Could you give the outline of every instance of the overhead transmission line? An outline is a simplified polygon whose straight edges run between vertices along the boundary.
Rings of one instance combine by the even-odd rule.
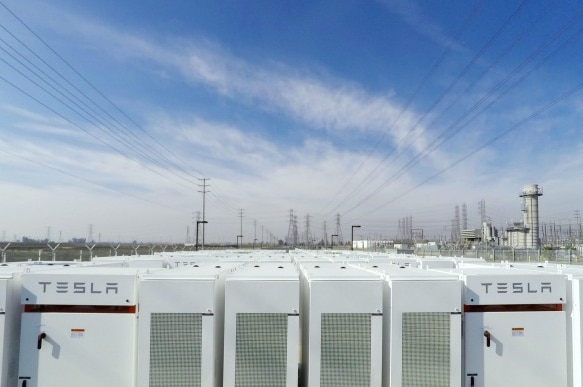
[[[132,157],[128,153],[96,136],[59,112],[6,78],[1,79],[25,95],[49,110],[72,125],[123,156],[127,159],[136,161],[145,168],[170,181],[183,185],[167,175],[169,174],[183,180],[191,186],[196,186],[197,176],[193,174],[182,165],[188,164],[174,152],[151,135],[100,90],[17,15],[5,4],[5,3],[0,0],[0,5],[7,11],[27,30],[87,85],[159,148],[155,148],[118,119],[99,103],[78,87],[57,69],[4,26],[0,25],[3,30],[56,75],[57,79],[49,74],[29,59],[21,52],[4,39],[0,39],[15,55],[3,48],[1,49],[54,92],[50,92],[35,81],[4,59],[3,62],[50,96],[86,121],[92,124],[112,141],[117,142],[130,149],[137,157]],[[156,166],[167,173],[162,173],[153,169],[148,164]],[[201,172],[191,167],[190,169],[202,175]],[[61,95],[60,99],[55,94]],[[190,176],[193,180],[186,178]],[[18,59],[16,55],[23,60]]]
[[[23,60],[16,58],[14,54],[0,46],[0,50],[3,51],[23,68],[27,70],[31,73],[41,82],[54,92],[49,92],[46,88],[42,87],[35,82],[26,74],[15,66],[4,59],[0,58],[1,61],[25,78],[85,120],[92,124],[109,138],[119,142],[125,146],[133,150],[137,156],[147,160],[152,164],[164,168],[166,167],[154,157],[154,153],[159,157],[164,158],[164,156],[155,150],[131,131],[126,129],[119,121],[110,115],[98,105],[89,97],[64,77],[55,69],[25,45],[25,48],[42,61],[71,86],[78,91],[95,106],[103,111],[106,115],[101,114],[83,100],[74,94],[46,72],[22,54],[8,42],[0,37],[0,42],[4,44]],[[137,145],[142,145],[150,150],[150,152],[146,152],[140,149]],[[0,25],[0,27],[16,39],[18,39],[9,31],[5,27]],[[113,130],[110,126],[120,130],[118,131]],[[129,155],[124,154],[124,157],[129,158]],[[61,97],[56,97],[54,93],[58,94]],[[136,141],[136,145],[129,135]],[[180,177],[188,181],[184,176]],[[19,40],[20,44],[25,44]],[[28,64],[22,62],[25,60]]]
[[[383,203],[383,205],[373,209],[367,213],[372,213],[401,198],[447,171],[458,165],[464,161],[472,157],[477,153],[491,145],[505,136],[516,130],[528,122],[529,122],[550,110],[555,106],[579,91],[583,89],[583,81],[561,95],[517,123],[515,124],[491,138],[486,142],[467,153],[462,157],[451,163],[447,166],[406,191],[394,197],[390,200]]]
[[[375,189],[348,210],[347,213],[360,206],[374,195],[376,191],[395,181],[408,171],[422,159],[426,157],[433,152],[440,146],[451,139],[454,135],[467,126],[502,98],[516,87],[534,71],[567,46],[572,40],[583,32],[583,27],[577,30],[557,47],[541,59],[513,83],[491,100],[482,110],[475,111],[481,106],[488,101],[488,99],[501,89],[521,71],[542,53],[542,51],[553,43],[579,19],[583,16],[583,10],[571,19],[555,34],[551,38],[541,45],[500,82],[496,85],[483,97],[464,113],[438,136],[434,140],[431,145],[422,152],[414,157]],[[477,112],[471,117],[470,115],[473,112]],[[468,120],[462,121],[470,116]],[[459,127],[455,128],[459,123]]]
[[[106,142],[101,138],[90,131],[84,128],[38,99],[18,86],[7,79],[4,76],[0,75],[0,79],[20,92],[39,104],[47,109],[57,116],[61,118],[73,126],[81,130],[94,139],[99,142],[128,159],[136,161],[133,159],[123,152],[112,145]],[[182,183],[175,181],[168,176],[158,171],[147,165],[140,163],[143,167],[160,176],[164,178],[179,184],[183,185],[188,188],[190,188]],[[31,82],[35,83],[34,81]]]
[[[77,175],[52,165],[38,161],[22,155],[0,148],[0,152],[1,152],[10,156],[21,159],[26,161],[55,171],[59,173],[67,176],[104,189],[109,191],[114,192],[131,197],[138,200],[173,210],[180,211],[182,212],[184,210],[178,208],[169,206],[166,204],[153,201],[128,192],[122,191],[100,183],[90,179]]]
[[[416,131],[425,119],[444,99],[465,76],[474,65],[484,54],[493,43],[520,13],[528,0],[523,0],[520,4],[505,21],[477,52],[458,74],[454,79],[438,96],[429,107],[416,121],[408,130],[406,135],[397,143],[401,143],[401,140],[405,142],[416,133]],[[396,142],[381,161],[365,176],[361,179],[361,183],[356,185],[353,190],[346,194],[341,202],[333,209],[336,210],[354,196],[357,190],[360,190],[362,185],[366,183],[370,178],[381,166],[385,165],[386,161],[394,154],[398,146]]]
[[[414,91],[407,100],[405,104],[399,109],[397,115],[387,127],[388,129],[382,132],[381,136],[375,143],[372,149],[367,152],[366,156],[362,159],[360,163],[328,202],[328,204],[323,208],[322,212],[326,213],[326,209],[334,202],[340,193],[344,192],[348,185],[352,182],[354,178],[381,145],[389,133],[390,129],[394,127],[400,120],[402,116],[417,97],[426,84],[438,69],[451,50],[452,43],[465,33],[472,24],[482,5],[483,1],[476,3],[468,15],[461,27],[448,42],[432,65],[419,83]],[[407,136],[405,136],[397,141],[399,142]],[[340,203],[335,209],[329,212],[334,212],[334,210],[340,206]],[[370,176],[374,171],[368,174]]]
[[[65,65],[79,77],[86,84],[100,96],[112,107],[117,111],[158,146],[177,160],[183,163],[185,162],[162,143],[152,136],[142,127],[101,91],[79,71],[71,64],[40,36],[9,8],[5,3],[0,0],[0,5],[3,7],[21,24]],[[119,122],[98,104],[70,82],[52,66],[35,53],[25,44],[21,42],[25,47],[50,68],[77,91],[111,118]],[[173,162],[163,154],[150,147],[151,150],[157,152],[158,155],[173,165],[189,174],[189,173],[177,164]],[[120,123],[126,129],[133,134],[126,126]],[[138,137],[134,135],[135,138],[141,141]],[[195,175],[190,176],[196,179]],[[197,171],[202,176],[203,174]],[[144,142],[148,147],[150,146]]]

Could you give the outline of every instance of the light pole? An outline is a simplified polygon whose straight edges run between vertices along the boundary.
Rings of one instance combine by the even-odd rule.
[[[332,234],[331,237],[331,249],[333,249],[333,238],[336,237],[338,238],[338,234]]]
[[[209,222],[207,221],[201,221],[197,220],[196,223],[196,236],[195,251],[198,251],[198,247],[199,229],[199,224],[206,224]],[[204,245],[203,246],[204,248]]]
[[[359,228],[362,226],[358,225],[352,225],[351,234],[351,250],[354,250],[354,228]]]

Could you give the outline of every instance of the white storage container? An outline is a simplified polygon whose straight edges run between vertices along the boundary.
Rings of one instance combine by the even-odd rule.
[[[392,387],[413,386],[460,387],[462,383],[462,283],[457,275],[441,273],[421,269],[398,266],[388,263],[371,263],[364,267],[384,273],[385,279],[384,295],[383,366],[383,385]]]
[[[383,283],[380,275],[375,274],[337,263],[305,263],[301,264],[301,288],[302,360],[302,370],[304,385],[312,387],[336,387],[340,386],[361,387],[382,386],[382,339]]]
[[[299,277],[297,269],[292,263],[276,261],[259,261],[248,265],[243,269],[228,275],[225,284],[224,366],[224,387],[246,386],[250,387],[261,386],[274,386],[297,387],[298,380],[300,332],[299,327]]]
[[[223,342],[222,331],[224,300],[224,278],[227,273],[236,269],[237,264],[227,263],[208,263],[151,273],[143,276],[140,281],[138,339],[138,368],[137,387],[221,386]]]
[[[21,328],[19,376],[19,387],[67,387],[71,386],[98,387],[124,387],[133,386],[135,382],[137,280],[138,270],[129,268],[89,267],[72,267],[64,269],[27,273],[22,276],[22,290],[21,301],[24,306]]]
[[[464,385],[479,387],[485,386],[508,387],[519,385],[533,387],[566,386],[568,382],[567,369],[566,313],[565,309],[567,289],[567,281],[565,275],[533,272],[511,268],[484,267],[460,269],[453,271],[459,273],[465,284],[464,295],[464,330],[465,366]]]

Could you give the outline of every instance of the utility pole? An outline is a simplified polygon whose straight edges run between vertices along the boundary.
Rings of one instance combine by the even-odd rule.
[[[343,238],[341,226],[341,215],[338,213],[336,216],[336,231],[337,243],[338,245],[342,245],[343,243]]]
[[[255,248],[255,244],[257,240],[257,220],[254,220],[254,236],[253,245],[253,249]]]
[[[202,249],[204,249],[205,239],[205,234],[206,214],[205,210],[206,204],[206,193],[211,192],[206,189],[211,185],[207,185],[207,181],[211,179],[209,178],[199,178],[198,180],[203,181],[202,185],[199,185],[199,187],[202,187],[202,191],[197,191],[203,194],[203,199],[202,222]]]
[[[306,229],[305,231],[306,239],[306,245],[309,250],[310,246],[311,235],[310,226],[310,214],[306,215],[306,221],[305,225]]]
[[[576,222],[576,226],[577,238],[578,243],[582,242],[581,241],[581,223],[580,210],[575,210],[574,213],[575,218]]]
[[[240,230],[241,244],[241,248],[243,245],[243,231],[242,233],[243,225],[243,211],[244,211],[241,207],[239,215],[240,219]]]
[[[291,247],[295,247],[294,232],[294,216],[293,209],[290,209],[290,214],[287,240],[287,244],[293,246]]]

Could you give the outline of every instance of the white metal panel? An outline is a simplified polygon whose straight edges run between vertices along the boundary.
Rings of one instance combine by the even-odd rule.
[[[406,269],[398,272],[399,276],[388,276],[385,291],[385,296],[388,301],[385,305],[385,329],[384,333],[385,351],[384,366],[385,384],[394,387],[404,386],[403,371],[403,341],[404,337],[403,324],[403,317],[405,313],[412,313],[420,316],[424,315],[430,320],[425,328],[421,326],[415,334],[422,336],[440,334],[431,330],[438,324],[431,324],[432,315],[445,320],[441,323],[447,330],[447,337],[428,337],[420,342],[419,351],[426,350],[425,359],[429,359],[431,354],[430,346],[439,341],[440,345],[445,345],[450,347],[441,355],[450,357],[446,359],[435,359],[435,364],[439,361],[449,364],[449,369],[440,370],[441,374],[448,373],[449,378],[447,382],[448,386],[461,386],[462,360],[461,332],[462,286],[461,281],[454,276],[437,273],[423,277],[418,269]],[[429,370],[421,367],[428,365],[426,361],[420,361],[417,371],[420,375],[420,379],[430,377]],[[408,340],[418,340],[414,337]],[[408,370],[412,366],[407,364]],[[410,279],[406,278],[409,273]]]
[[[299,349],[300,336],[299,325],[299,274],[291,263],[267,261],[260,261],[252,264],[241,270],[228,275],[225,282],[224,364],[223,377],[223,386],[245,386],[270,384],[280,386],[297,386],[298,381]],[[260,360],[266,356],[273,357],[274,365],[269,366]],[[253,323],[265,333],[260,335],[248,324]]]
[[[490,274],[483,273],[466,275],[466,279],[465,304],[470,305],[537,304],[564,304],[566,301],[566,277],[562,275],[558,275],[538,273],[526,273],[518,270],[514,271],[507,270],[505,274],[497,273],[495,271]]]
[[[169,371],[172,367],[171,362],[180,363],[188,362],[191,357],[197,357],[196,364],[189,365],[200,374],[199,380],[188,380],[194,386],[207,386],[220,385],[222,378],[222,364],[223,344],[222,333],[224,302],[224,279],[226,274],[238,267],[236,263],[205,262],[188,267],[181,267],[169,270],[158,271],[142,276],[140,283],[140,292],[138,360],[138,387],[153,386],[149,380],[151,351],[150,337],[152,328],[150,322],[153,315],[159,313],[166,313],[169,319],[178,321],[187,316],[197,319],[202,325],[196,332],[197,337],[188,337],[198,348],[199,354],[195,356],[190,353],[193,349],[172,348],[171,341],[179,339],[171,337],[165,350],[161,344],[159,348],[164,350]],[[174,377],[168,374],[167,385],[182,385],[184,375]],[[175,333],[166,332],[171,335],[189,334],[188,326],[183,326],[178,323]]]
[[[20,278],[17,272],[21,270],[17,268],[9,268],[7,272],[0,275],[0,374],[0,387],[12,386],[17,384],[20,329],[20,325],[22,309],[19,301],[20,297]]]
[[[569,363],[571,386],[583,386],[583,328],[582,324],[583,300],[583,288],[580,277],[571,281],[571,297],[567,311],[568,315],[568,329],[567,333],[568,341],[571,345],[569,348]]]
[[[286,387],[294,387],[298,386],[298,371],[300,360],[300,319],[299,315],[288,315],[287,355],[288,363],[286,382]]]
[[[193,381],[194,385],[213,385],[215,378],[214,320],[215,306],[215,276],[199,279],[194,277],[189,280],[185,278],[177,279],[172,278],[143,280],[140,284],[140,303],[138,331],[138,386],[143,387],[151,386],[150,373],[151,352],[152,348],[150,340],[152,330],[151,321],[153,314],[167,314],[169,321],[177,320],[182,315],[198,314],[201,323],[200,332],[200,337],[190,338],[200,344],[201,348],[199,363],[189,365],[193,368],[199,369],[201,380]],[[172,340],[168,340],[168,347],[165,351],[168,363],[181,363],[188,354],[178,348],[169,348],[176,344]],[[177,331],[167,333],[176,335],[185,334]],[[167,375],[175,380],[179,376]]]
[[[343,385],[366,383],[365,379],[343,379],[341,384],[337,378],[325,379],[324,375],[334,375],[327,371],[341,365],[334,363],[334,357],[343,355],[328,352],[336,350],[329,346],[329,339],[334,331],[326,332],[329,328],[339,332],[346,330],[348,338],[354,338],[365,328],[357,324],[361,317],[368,316],[369,325],[366,329],[371,341],[368,345],[369,352],[351,362],[354,366],[360,363],[362,367],[369,367],[368,383],[372,386],[380,386],[382,381],[378,374],[373,375],[370,371],[382,368],[382,356],[372,356],[373,351],[378,351],[379,347],[372,344],[372,340],[382,340],[382,325],[377,322],[383,311],[382,281],[379,275],[339,264],[313,263],[315,262],[301,264],[304,279],[302,283],[302,310],[304,314],[304,331],[302,345],[304,349],[303,366],[305,383],[310,386],[319,387],[334,384]],[[353,345],[359,344],[358,353],[362,353],[361,342],[356,340]],[[336,316],[339,322],[335,323],[326,316]],[[325,317],[327,318],[325,327],[322,325]],[[350,374],[355,377],[363,373]],[[323,360],[332,364],[322,364]],[[336,329],[334,324],[340,324]]]
[[[567,370],[565,324],[565,312],[545,312],[474,312],[465,314],[465,386],[482,387],[486,386],[507,387],[523,386],[536,387],[567,386]],[[487,340],[483,334],[487,331],[491,334],[490,347],[487,346]]]
[[[138,269],[122,268],[85,267],[81,268],[73,268],[43,272],[25,273],[23,277],[23,287],[21,299],[22,304],[69,305],[136,305],[137,297],[136,285]]]
[[[75,387],[81,385],[85,387],[126,387],[134,385],[135,375],[135,330],[136,318],[135,314],[43,313],[24,313],[22,320],[21,353],[20,360],[19,385],[26,381],[26,387]],[[46,338],[39,340],[40,333],[46,333]],[[41,348],[37,348],[40,342]]]

